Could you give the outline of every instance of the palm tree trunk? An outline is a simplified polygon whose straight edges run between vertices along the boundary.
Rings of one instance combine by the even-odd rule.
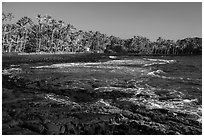
[[[52,33],[51,45],[52,44],[54,40],[54,36],[55,28]]]
[[[12,44],[13,43],[9,42],[9,40],[11,37],[11,26],[9,30],[7,42],[9,43],[9,52],[11,52]]]
[[[38,45],[39,43],[38,50],[40,53],[41,43],[41,38],[39,38],[39,42]]]
[[[24,44],[22,51],[23,52],[24,52],[26,45],[27,39],[26,41],[28,30],[26,30],[26,34],[24,40],[24,42],[23,46]]]
[[[9,43],[9,51],[7,52],[11,52],[12,47],[12,43]]]
[[[41,33],[41,25],[39,25],[39,29],[38,38],[39,39],[38,44],[38,53],[40,51],[41,45],[41,35],[40,37]]]
[[[50,47],[50,51],[51,53],[52,46],[54,43],[53,44],[54,40],[54,34],[56,30],[56,28],[54,28],[52,32],[52,35]],[[55,46],[54,47],[55,49]]]

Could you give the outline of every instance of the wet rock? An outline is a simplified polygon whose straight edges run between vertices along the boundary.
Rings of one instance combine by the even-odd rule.
[[[76,128],[72,122],[70,122],[65,125],[65,126],[67,134],[74,135],[74,134],[78,134],[80,132],[76,130]],[[76,124],[76,126],[77,126],[77,125]]]
[[[157,134],[155,135],[164,134],[162,135],[168,134],[172,135],[177,134],[202,134],[202,124],[196,121],[199,117],[194,115],[188,114],[184,112],[174,112],[174,111],[157,107],[149,109],[145,105],[152,97],[161,102],[179,97],[172,95],[168,90],[158,90],[153,93],[143,80],[137,82],[135,78],[131,80],[119,77],[118,75],[113,81],[110,75],[106,80],[101,74],[88,79],[87,78],[85,74],[75,75],[79,73],[77,71],[71,74],[64,73],[62,69],[58,72],[55,71],[58,69],[43,69],[39,71],[38,69],[33,69],[22,72],[20,75],[3,75],[3,97],[2,130],[3,134],[70,134],[74,135],[97,134],[130,134],[134,135]],[[45,98],[45,95],[53,95],[49,97]],[[142,89],[144,88],[148,89],[147,91]]]
[[[2,132],[3,135],[37,135],[39,134],[35,132],[25,128],[22,128],[17,126],[12,128],[7,129],[3,129]]]
[[[15,119],[12,120],[7,123],[9,126],[10,127],[14,127],[19,125],[19,123],[20,125],[22,121],[18,120],[13,120]]]
[[[114,90],[110,91],[112,92],[109,91],[105,92],[107,91],[101,92],[97,92],[96,94],[96,98],[110,99],[114,99],[121,98],[130,97],[134,95],[134,93],[127,93],[122,91]]]
[[[180,135],[180,133],[176,131],[170,130],[165,133],[168,135]]]
[[[77,89],[77,90],[72,91],[73,94],[69,96],[74,100],[72,101],[80,102],[78,103],[83,102],[90,102],[96,100],[91,96],[90,92],[89,92],[86,90],[81,89]],[[76,93],[73,93],[74,92]]]
[[[41,134],[43,134],[45,130],[45,128],[42,124],[33,122],[28,122],[30,121],[26,122],[23,122],[21,125],[21,127],[25,128],[38,133]]]
[[[48,134],[59,134],[60,132],[60,126],[59,126],[54,123],[48,123],[47,125],[46,123],[47,133]]]
[[[159,108],[157,109],[153,109],[152,111],[156,112],[154,113],[159,113],[168,114],[169,110],[163,108]]]
[[[2,123],[6,123],[12,120],[12,118],[6,111],[2,111]]]
[[[66,130],[66,128],[63,124],[60,128],[60,134],[65,134]]]
[[[140,97],[149,98],[150,96],[151,95],[143,94],[137,94],[136,97]]]

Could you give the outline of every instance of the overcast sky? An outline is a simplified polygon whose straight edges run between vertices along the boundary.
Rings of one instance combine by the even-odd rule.
[[[34,3],[28,2],[29,3],[21,2],[13,2],[5,3],[5,1],[2,5],[3,12],[12,12],[16,18],[12,21],[16,21],[24,16],[29,16],[34,22],[38,13],[43,15],[47,14],[51,16],[56,19],[61,19],[67,23],[71,23],[73,25],[78,29],[88,31],[90,30],[95,31],[99,31],[108,35],[112,35],[117,36],[123,38],[130,38],[135,35],[144,36],[148,38],[153,41],[157,39],[160,36],[166,39],[171,39],[175,40],[184,38],[189,37],[196,37],[194,36],[202,37],[202,2],[192,3],[149,3],[151,2],[143,3],[134,2],[130,3],[98,3],[100,2],[92,3],[72,3],[68,2],[64,3],[60,2],[46,3],[38,2]]]

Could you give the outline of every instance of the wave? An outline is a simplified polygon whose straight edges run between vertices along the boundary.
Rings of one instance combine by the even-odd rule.
[[[149,59],[145,58],[146,60],[158,62],[163,62],[170,63],[177,62],[174,60],[170,60],[158,59]]]
[[[116,59],[118,57],[116,56],[109,56],[110,59]]]
[[[95,65],[99,65],[102,63],[100,62],[95,62],[97,63],[93,62],[94,63],[90,62],[88,63],[65,63],[55,64],[42,66],[32,67],[32,68],[36,69],[51,68],[60,68],[71,67],[80,66]]]
[[[151,61],[151,63],[147,62],[149,63],[142,65],[145,67],[149,66],[156,65],[168,64],[176,62],[176,60],[170,60],[158,59],[154,59],[142,58],[149,61]]]
[[[188,84],[201,85],[200,81],[202,80],[198,79],[194,79],[181,77],[172,77],[161,75],[162,74],[167,74],[161,70],[157,70],[155,71],[149,72],[145,75],[157,78],[165,79],[170,80],[176,80],[180,82]]]
[[[144,68],[140,67],[130,67],[127,65],[138,64],[144,64],[144,61],[140,60],[110,60],[112,61],[102,62],[97,62],[79,63],[64,63],[48,65],[40,66],[31,67],[31,69],[53,69],[70,68],[74,67],[73,68],[77,67],[82,68],[91,68],[91,70],[96,69],[109,69],[112,71],[110,72],[119,73],[125,73],[133,75],[143,75],[143,73],[147,73],[148,70]]]
[[[111,91],[115,90],[128,93],[131,92],[129,93],[137,91],[139,89],[135,88],[130,88],[116,87],[100,87],[93,89],[98,92],[113,92]]]
[[[129,72],[137,70],[140,70],[138,69],[132,69],[127,67],[114,65],[108,65],[104,63],[105,64],[99,63],[68,63],[66,64],[56,64],[44,66],[30,67],[33,69],[52,69],[65,68],[78,67],[98,69],[108,69],[119,70],[123,70]]]
[[[51,68],[59,68],[74,67],[89,67],[98,66],[104,64],[109,64],[109,62],[105,63],[99,62],[90,62],[86,63],[63,63],[48,65],[43,66],[31,67],[36,69]]]
[[[104,68],[109,68],[118,69],[119,67],[123,68],[122,67],[128,68],[131,65],[136,66],[138,66],[133,68],[139,68],[138,65],[143,65],[149,62],[142,59],[123,59],[121,60],[111,60],[104,62],[89,62],[83,63],[85,62],[73,63],[63,63],[48,65],[32,67],[34,69],[39,69],[58,68],[75,67],[87,67]]]
[[[6,69],[2,70],[2,74],[5,75],[11,75],[13,73],[19,73],[23,70],[20,68],[9,68],[11,69]]]
[[[142,65],[145,67],[155,65],[157,65],[160,64],[158,65],[165,64],[167,63],[159,62],[153,62],[153,63]]]
[[[136,65],[145,64],[147,61],[140,59],[124,59],[120,60],[112,60],[105,62],[103,62],[103,64],[114,65]]]
[[[197,99],[183,99],[171,100],[161,101],[155,96],[153,96],[149,98],[138,98],[134,97],[130,98],[124,98],[120,100],[123,101],[127,101],[131,102],[140,106],[143,106],[147,108],[148,109],[163,109],[168,110],[172,112],[176,112],[173,114],[178,115],[175,113],[182,113],[190,115],[193,115],[198,122],[202,122],[202,106],[200,106],[200,107],[196,105]]]
[[[183,102],[186,103],[198,102],[198,99],[189,99],[191,100],[187,99],[184,99]]]
[[[158,77],[163,77],[157,74],[165,74],[165,72],[161,70],[155,70],[157,71],[153,71],[146,74],[151,76]]]
[[[63,95],[63,97],[58,95],[52,94],[46,94],[44,95],[43,95],[46,100],[49,100],[54,102],[58,104],[70,105],[75,106],[81,106],[79,104],[70,100],[69,97],[64,97]]]
[[[14,67],[19,67],[21,65],[14,65],[12,64],[9,66]]]
[[[112,105],[109,105],[111,104],[107,101],[104,101],[104,99],[100,99],[95,103],[100,106],[113,107]]]
[[[160,70],[155,70],[157,71],[152,71],[146,74],[153,77],[164,78],[162,79],[176,80],[182,80],[183,82],[188,81],[193,81],[191,80],[195,81],[193,79],[180,77],[170,77],[162,75],[160,74],[166,74],[164,71]]]

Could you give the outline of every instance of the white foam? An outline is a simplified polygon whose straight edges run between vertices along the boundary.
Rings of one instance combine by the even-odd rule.
[[[18,66],[19,67],[21,65],[13,65],[13,64],[9,66],[14,67]]]
[[[170,60],[158,59],[148,59],[146,60],[153,61],[161,62],[172,63],[176,61],[174,60]]]
[[[140,59],[134,59],[132,60],[125,59],[121,60],[112,60],[105,62],[101,63],[104,64],[108,64],[111,65],[109,64],[114,65],[132,65],[143,64],[147,62],[147,61]]]
[[[92,62],[88,62],[90,63],[65,63],[55,64],[42,66],[32,67],[33,68],[39,69],[46,68],[62,68],[69,67],[82,66],[95,65],[99,65],[102,63],[100,62],[96,62],[98,63]]]
[[[199,121],[197,122],[202,123],[202,117],[199,118],[195,121]]]
[[[186,103],[198,102],[198,100],[197,99],[193,99],[189,100],[190,99],[184,99],[183,102]]]
[[[116,59],[118,57],[116,56],[109,56],[110,59]]]
[[[151,66],[157,64],[155,65],[160,64],[167,64],[163,62],[154,62],[152,63],[143,65],[144,67]]]
[[[145,72],[144,68],[137,67],[131,68],[124,65],[133,65],[144,64],[148,61],[146,61],[142,59],[134,59],[132,60],[124,59],[122,60],[112,60],[105,62],[98,62],[78,63],[64,63],[56,64],[41,66],[31,67],[34,69],[47,69],[51,68],[55,69],[60,68],[69,68],[76,67],[100,69],[111,69],[113,70],[110,72],[116,73],[114,72],[124,73],[128,73],[132,75],[136,75],[141,74],[141,75]],[[119,70],[121,71],[118,71]]]
[[[164,71],[160,70],[156,70],[155,72],[159,74],[162,73],[166,73]]]
[[[106,102],[102,99],[101,99],[97,102],[100,103],[108,107],[112,107],[111,106],[108,102]]]
[[[171,60],[157,59],[151,59],[143,58],[149,61],[151,61],[151,63],[148,62],[148,63],[144,65],[144,67],[149,66],[155,65],[160,64],[158,65],[163,64],[167,64],[171,63],[176,62],[175,60]]]
[[[150,105],[151,103],[151,109],[160,108],[162,108],[162,105],[151,102]]]
[[[165,72],[161,70],[155,70],[157,71],[152,71],[147,73],[147,75],[154,77],[165,79],[173,80],[178,79],[182,80],[185,78],[179,77],[169,77],[162,75],[158,75],[161,74],[165,74]]]
[[[75,105],[79,106],[79,104],[75,102],[71,101],[70,101],[68,97],[64,98],[62,98],[59,96],[52,94],[46,94],[44,95],[45,99],[51,100],[60,104],[70,105],[74,105],[77,106]]]
[[[157,74],[164,74],[165,72],[161,70],[155,70],[157,71],[153,71],[146,74],[149,75],[156,77],[163,77]]]
[[[129,88],[115,87],[100,87],[93,89],[96,90],[100,92],[105,92],[103,91],[108,92],[110,92],[114,90],[116,90],[124,92],[134,92],[138,90],[137,88]]]
[[[2,74],[5,75],[10,75],[11,73],[7,70],[2,70]]]
[[[179,96],[174,99],[170,100],[159,100],[159,96],[158,95],[154,92],[161,89],[151,88],[150,89],[144,88],[139,88],[136,94],[138,93],[139,94],[143,92],[148,94],[149,96],[149,98],[141,98],[136,96],[129,98],[124,98],[120,100],[123,101],[129,101],[140,106],[144,106],[148,108],[149,109],[165,109],[170,111],[173,112],[185,113],[196,116],[196,118],[198,122],[202,122],[202,119],[200,118],[202,114],[202,107],[203,106],[199,107],[193,102],[197,102],[199,100],[195,99],[182,99],[183,95],[181,92],[174,90],[169,90],[170,93],[168,94],[179,94]]]
[[[22,69],[20,68],[9,68],[11,69],[6,69],[2,70],[2,74],[5,75],[9,75],[13,73],[18,73],[22,71]]]

